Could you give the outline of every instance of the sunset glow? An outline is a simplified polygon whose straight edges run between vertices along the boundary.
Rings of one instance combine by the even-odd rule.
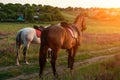
[[[110,8],[119,8],[120,6],[120,0],[0,0],[0,2],[5,3],[5,4],[8,3],[17,3],[26,4],[27,3],[32,4],[36,4],[49,5],[57,7],[55,6],[59,7],[62,7],[63,8],[71,6],[72,7],[82,7],[86,8],[95,7]]]

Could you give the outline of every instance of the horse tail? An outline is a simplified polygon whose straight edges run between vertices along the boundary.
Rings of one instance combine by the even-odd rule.
[[[22,42],[21,35],[22,31],[21,31],[17,33],[16,38],[16,45],[19,44],[19,46]]]
[[[21,43],[21,31],[17,33],[16,38],[16,65],[20,65],[19,64],[20,55],[19,57]]]

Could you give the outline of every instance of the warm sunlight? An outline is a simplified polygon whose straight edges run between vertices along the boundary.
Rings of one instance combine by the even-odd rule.
[[[32,4],[37,4],[48,5],[60,7],[65,7],[63,8],[71,6],[72,7],[82,7],[86,8],[95,7],[110,8],[119,8],[120,6],[120,0],[63,0],[65,1],[61,0],[0,0],[0,2],[5,3],[19,3],[23,4],[27,3]]]
[[[120,0],[0,0],[0,80],[120,80]]]

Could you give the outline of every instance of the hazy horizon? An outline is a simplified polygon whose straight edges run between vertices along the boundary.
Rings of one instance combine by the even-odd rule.
[[[108,8],[120,8],[120,3],[119,5],[120,1],[118,0],[94,0],[96,1],[90,0],[0,0],[0,2],[5,4],[10,3],[14,3],[12,4],[17,3],[24,4],[28,3],[31,4],[35,4],[39,5],[37,4],[47,5],[51,5],[51,6],[64,8],[69,7],[79,7],[88,8],[93,7]]]

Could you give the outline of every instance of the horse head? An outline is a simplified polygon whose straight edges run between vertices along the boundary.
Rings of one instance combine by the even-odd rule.
[[[77,17],[74,22],[75,26],[80,30],[78,31],[82,31],[82,32],[86,29],[85,22],[85,14],[84,13],[80,13]]]
[[[43,31],[45,28],[44,26],[40,26],[34,25],[33,28],[36,29]]]

